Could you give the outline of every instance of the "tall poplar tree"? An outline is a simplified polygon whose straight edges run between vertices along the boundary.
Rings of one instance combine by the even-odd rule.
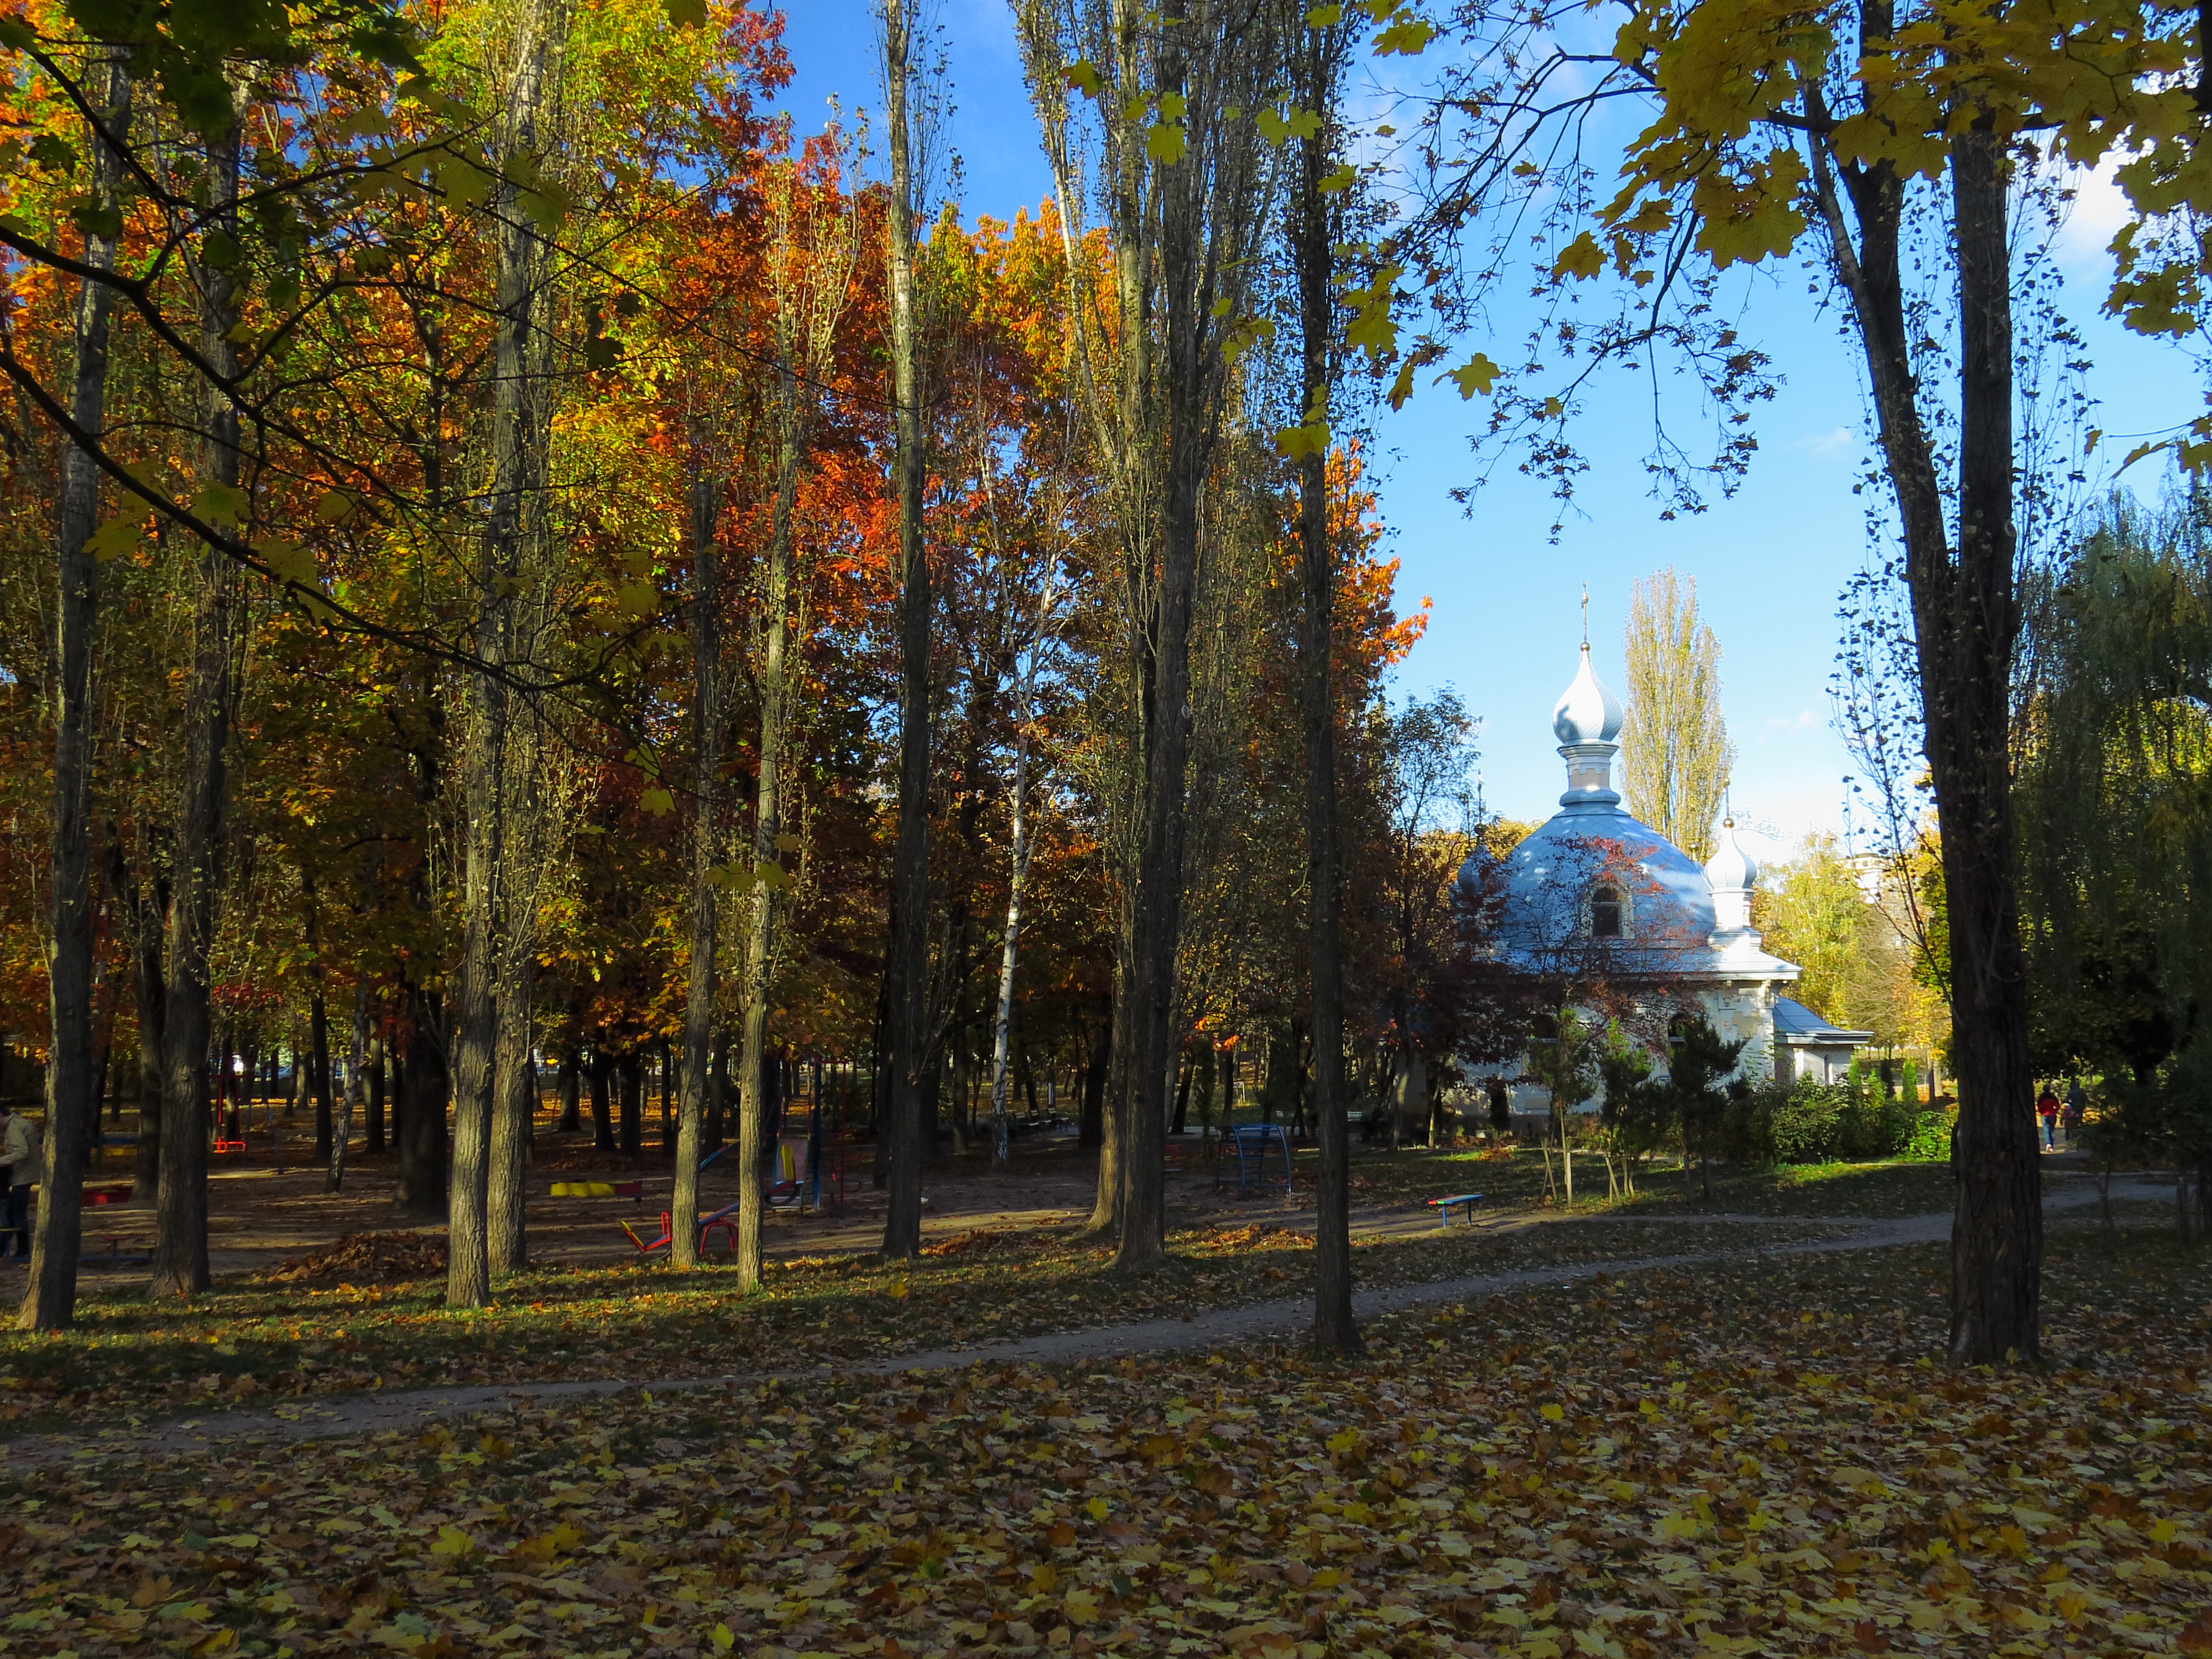
[[[889,979],[889,1111],[885,1138],[889,1192],[883,1254],[895,1259],[913,1258],[920,1251],[925,1068],[936,1059],[928,1038],[928,826],[930,769],[930,629],[932,601],[924,513],[927,460],[918,222],[927,179],[928,105],[921,99],[913,60],[916,45],[911,0],[880,0],[890,161],[886,252],[898,514],[900,681],[896,831],[890,906]]]
[[[1711,855],[1714,825],[1721,812],[1735,755],[1721,709],[1718,641],[1699,616],[1695,577],[1682,578],[1671,568],[1634,583],[1623,638],[1629,696],[1621,740],[1626,805],[1630,813],[1702,863]]]
[[[489,1193],[502,969],[507,967],[507,838],[514,810],[507,747],[512,714],[508,677],[523,653],[518,651],[523,556],[532,491],[540,489],[552,409],[539,384],[545,365],[541,335],[550,326],[547,240],[537,220],[543,207],[513,175],[522,168],[512,165],[491,191],[490,218],[496,245],[490,398],[489,498],[476,571],[476,668],[470,677],[462,775],[466,817],[462,890],[464,943],[455,1016],[453,1143],[450,1170],[447,1305],[483,1306],[490,1295]],[[532,167],[551,134],[568,23],[566,0],[517,0],[501,77],[506,152]]]
[[[1128,694],[1133,706],[1124,802],[1117,803],[1122,901],[1107,1139],[1093,1223],[1115,1231],[1117,1267],[1146,1268],[1165,1258],[1164,1139],[1179,1049],[1180,1004],[1176,968],[1182,914],[1192,686],[1190,633],[1202,526],[1237,348],[1249,340],[1245,301],[1277,179],[1258,117],[1273,109],[1282,64],[1279,12],[1266,0],[1206,0],[1169,15],[1121,0],[1030,0],[1018,15],[1030,88],[1062,205],[1080,396],[1107,471],[1120,566]],[[1115,289],[1109,307],[1099,307],[1075,240],[1087,185],[1070,91],[1089,99],[1097,136],[1097,191],[1111,247]],[[1103,308],[1112,317],[1111,332],[1090,320]]]
[[[1337,711],[1332,683],[1338,555],[1330,523],[1327,470],[1329,406],[1342,371],[1336,252],[1343,233],[1333,204],[1340,144],[1339,94],[1352,28],[1338,7],[1334,21],[1321,11],[1291,17],[1290,81],[1298,108],[1315,118],[1291,155],[1285,220],[1300,331],[1297,383],[1304,422],[1285,439],[1297,458],[1298,501],[1297,532],[1303,576],[1299,663],[1306,775],[1305,813],[1314,1110],[1321,1164],[1316,1200],[1315,1343],[1324,1350],[1352,1351],[1363,1346],[1352,1317],[1341,915],[1342,850],[1337,765]]]

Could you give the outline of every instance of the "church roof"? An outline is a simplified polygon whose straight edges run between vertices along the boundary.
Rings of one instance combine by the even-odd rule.
[[[1875,1035],[1871,1030],[1851,1030],[1834,1026],[1796,1000],[1778,997],[1773,1008],[1773,1024],[1776,1039],[1790,1045],[1865,1047],[1873,1042]]]
[[[1459,879],[1472,900],[1501,880],[1504,890],[1496,921],[1495,945],[1501,957],[1526,971],[1577,978],[1662,977],[1796,980],[1799,969],[1765,951],[1749,921],[1749,899],[1758,867],[1726,829],[1712,866],[1704,866],[1622,807],[1609,775],[1625,710],[1594,673],[1586,643],[1574,680],[1554,708],[1553,730],[1569,770],[1559,811],[1506,854],[1500,870],[1481,852],[1463,865]]]

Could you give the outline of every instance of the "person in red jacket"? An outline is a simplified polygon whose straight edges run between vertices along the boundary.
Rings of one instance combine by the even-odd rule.
[[[2037,1110],[2041,1119],[2045,1150],[2056,1150],[2056,1127],[2062,1105],[2055,1093],[2047,1084],[2037,1103]]]

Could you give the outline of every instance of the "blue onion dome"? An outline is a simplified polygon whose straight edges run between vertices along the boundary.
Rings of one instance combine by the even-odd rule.
[[[1759,872],[1757,863],[1740,844],[1734,832],[1732,818],[1726,818],[1720,828],[1714,854],[1704,867],[1710,887],[1716,892],[1750,892],[1756,885]]]
[[[1553,727],[1559,742],[1564,745],[1614,742],[1625,720],[1623,704],[1595,678],[1587,643],[1581,647],[1580,665],[1572,683],[1559,700],[1553,711]]]

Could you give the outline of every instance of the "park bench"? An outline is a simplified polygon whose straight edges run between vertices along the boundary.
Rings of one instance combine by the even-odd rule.
[[[1428,1206],[1440,1211],[1440,1227],[1448,1229],[1452,1211],[1455,1207],[1461,1210],[1467,1225],[1472,1226],[1474,1206],[1484,1200],[1485,1194],[1479,1193],[1469,1193],[1428,1200]]]

